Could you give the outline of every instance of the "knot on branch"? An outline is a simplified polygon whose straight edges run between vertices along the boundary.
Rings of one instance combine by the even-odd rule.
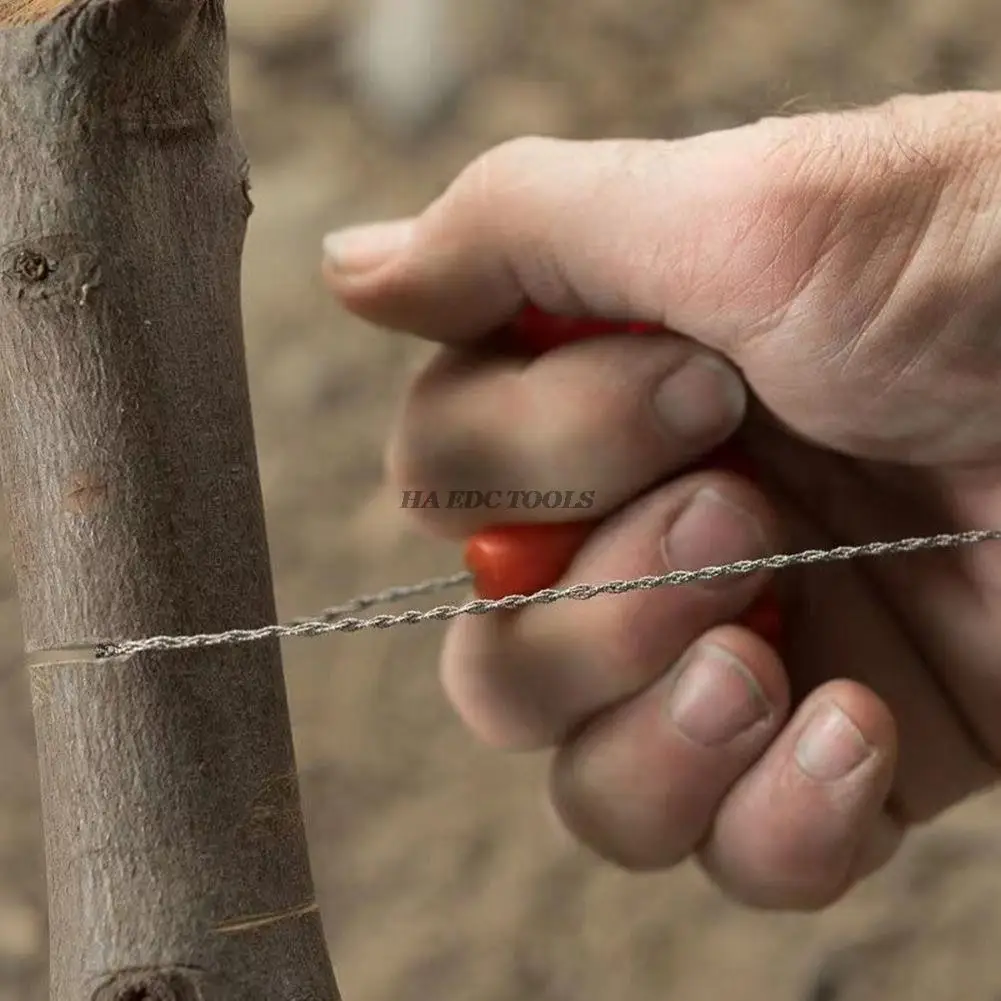
[[[27,282],[36,282],[43,281],[52,273],[52,265],[45,255],[31,250],[21,250],[16,254],[12,263],[12,270],[15,277]]]
[[[188,971],[180,968],[152,968],[124,971],[114,974],[103,982],[92,995],[91,1001],[202,1001],[202,994]]]
[[[96,248],[86,244],[78,237],[71,234],[54,234],[30,238],[0,248],[0,289],[17,302],[61,302],[70,307],[85,305],[90,292],[101,285],[101,273]]]

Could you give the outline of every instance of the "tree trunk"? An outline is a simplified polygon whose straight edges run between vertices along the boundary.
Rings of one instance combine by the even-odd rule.
[[[50,905],[52,1001],[330,1001],[337,998],[309,868],[278,642],[159,653],[96,662],[92,646],[102,640],[266,625],[276,620],[243,349],[239,271],[249,205],[245,158],[230,115],[223,0],[8,0],[0,3],[0,385],[0,466],[8,504],[39,749]]]

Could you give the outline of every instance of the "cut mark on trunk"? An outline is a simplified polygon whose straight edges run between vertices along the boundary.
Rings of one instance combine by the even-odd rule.
[[[296,920],[318,912],[319,907],[316,901],[285,910],[255,915],[250,915],[220,923],[212,930],[217,934],[231,935],[252,931],[284,921]]]
[[[31,669],[77,663],[89,665],[98,663],[96,645],[83,645],[77,647],[71,646],[33,651],[28,653],[26,657],[26,666]]]

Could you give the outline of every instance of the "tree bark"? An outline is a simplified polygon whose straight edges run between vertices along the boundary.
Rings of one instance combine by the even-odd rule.
[[[275,611],[242,340],[240,265],[249,204],[245,158],[230,115],[223,0],[8,0],[0,5],[0,348],[0,465],[9,511],[39,750],[50,904],[51,998],[55,1001],[329,1001],[338,997],[310,874],[278,642],[94,660],[92,645],[103,640],[273,624]]]

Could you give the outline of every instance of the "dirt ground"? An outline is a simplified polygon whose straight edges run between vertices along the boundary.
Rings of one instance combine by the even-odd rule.
[[[578,137],[621,135],[674,136],[733,125],[774,110],[851,104],[898,92],[1001,84],[1000,18],[994,0],[575,0],[523,2],[507,34],[484,45],[478,72],[432,130],[407,146],[392,142],[359,113],[347,88],[342,55],[350,8],[333,0],[230,0],[235,110],[253,160],[255,203],[245,261],[247,347],[280,615],[289,619],[352,595],[456,569],[459,552],[410,535],[392,498],[379,491],[382,443],[397,399],[424,349],[350,321],[326,298],[317,276],[320,238],[331,226],[420,209],[478,151],[526,131]],[[337,972],[346,1001],[644,1001],[732,999],[739,1001],[1001,999],[1001,968],[993,935],[1001,934],[1001,798],[986,796],[919,834],[890,870],[825,914],[764,917],[729,904],[690,866],[662,876],[631,877],[592,860],[561,836],[543,806],[544,759],[493,754],[476,746],[452,717],[437,687],[436,654],[441,627],[287,642],[285,660],[315,874]],[[11,562],[4,531],[0,570],[0,1001],[42,1001],[46,996],[44,878],[32,731]]]

